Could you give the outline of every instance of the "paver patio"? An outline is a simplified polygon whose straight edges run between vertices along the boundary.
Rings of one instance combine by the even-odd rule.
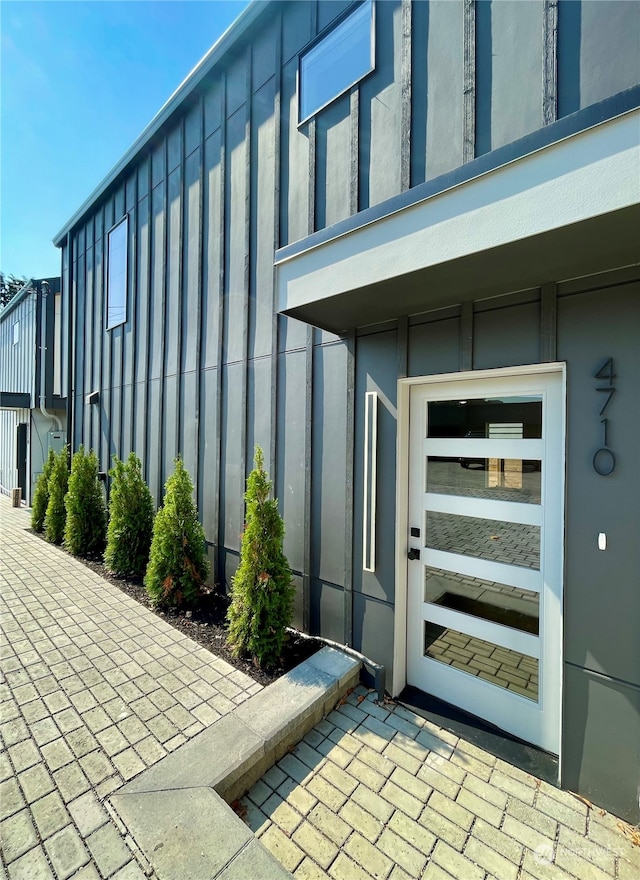
[[[0,495],[0,585],[2,604],[0,711],[0,832],[2,839],[2,869],[11,880],[50,878],[137,880],[151,876],[147,863],[134,859],[127,833],[112,818],[108,795],[261,689],[253,680],[221,661],[75,560],[30,534],[28,510],[13,510]],[[258,782],[245,798],[248,825],[286,868],[300,878],[331,877],[338,880],[426,878],[430,880],[639,880],[640,848],[633,844],[618,819],[515,768],[398,705],[378,706],[367,689],[358,688]]]
[[[119,880],[140,880],[144,875],[110,815],[104,799],[124,783],[200,732],[262,687],[253,680],[204,649],[73,558],[29,533],[29,511],[10,508],[7,498],[0,496],[0,541],[1,641],[0,730],[3,750],[0,756],[0,829],[3,865],[11,879],[115,877]]]

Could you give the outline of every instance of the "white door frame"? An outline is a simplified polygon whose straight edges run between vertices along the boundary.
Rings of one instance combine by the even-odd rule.
[[[506,368],[460,372],[398,379],[397,464],[396,509],[396,577],[394,631],[394,662],[392,686],[392,693],[397,696],[407,683],[407,606],[408,584],[407,554],[409,547],[409,435],[410,392],[412,386],[487,379],[497,379],[555,372],[561,374],[563,403],[561,419],[561,443],[562,455],[561,468],[564,477],[566,457],[566,369],[564,363],[556,362]],[[560,547],[560,570],[564,572],[564,540]],[[560,517],[561,534],[564,535],[564,502]],[[560,626],[562,631],[563,607],[560,603]],[[562,639],[558,661],[562,669]],[[562,675],[560,681],[560,700],[562,704]]]

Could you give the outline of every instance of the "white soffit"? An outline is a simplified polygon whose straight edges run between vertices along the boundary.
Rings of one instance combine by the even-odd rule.
[[[640,200],[640,110],[634,110],[420,202],[278,262],[279,310],[286,311],[356,289],[532,237],[639,204]]]

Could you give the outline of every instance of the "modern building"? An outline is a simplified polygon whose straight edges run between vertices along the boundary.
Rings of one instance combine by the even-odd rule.
[[[62,332],[61,279],[57,277],[28,281],[0,311],[0,493],[9,494],[12,489],[20,488],[22,500],[30,505],[34,487],[50,448],[58,451],[66,442],[66,402],[62,394],[62,367],[61,356]]]
[[[412,686],[556,757],[556,782],[633,821],[640,819],[640,236],[640,4],[556,1],[299,2],[253,2],[188,77],[104,181],[59,232],[70,371],[67,388],[71,443],[95,448],[106,471],[113,453],[137,452],[156,500],[178,453],[193,476],[216,581],[227,586],[238,562],[245,482],[256,443],[263,447],[287,527],[285,548],[297,583],[296,626],[352,646],[385,666],[393,695]]]

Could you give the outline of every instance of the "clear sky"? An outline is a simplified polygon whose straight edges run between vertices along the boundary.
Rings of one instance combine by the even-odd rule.
[[[247,5],[247,0],[0,0],[1,57],[0,62],[0,271],[18,276],[41,277],[60,275],[60,256],[50,241],[127,150],[179,84]]]

